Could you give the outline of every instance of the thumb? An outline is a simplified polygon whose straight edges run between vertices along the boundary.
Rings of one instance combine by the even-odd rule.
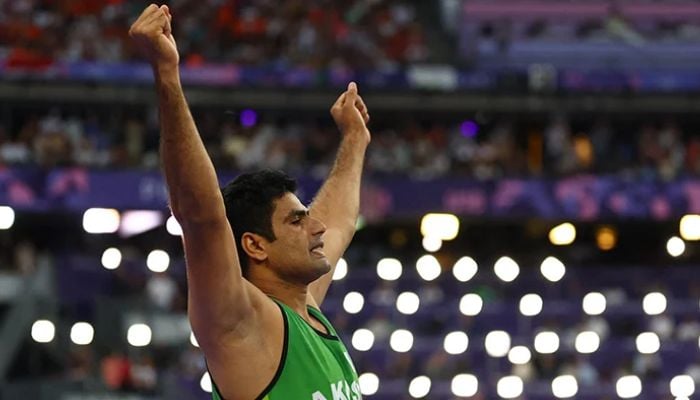
[[[347,94],[345,103],[354,104],[355,100],[356,99],[358,95],[358,91],[357,84],[354,82],[350,82],[347,89]]]

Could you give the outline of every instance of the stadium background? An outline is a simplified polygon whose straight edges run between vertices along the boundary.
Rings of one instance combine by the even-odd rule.
[[[692,399],[700,379],[700,216],[700,3],[688,0],[522,0],[204,1],[170,0],[187,96],[205,143],[223,181],[242,170],[267,167],[284,169],[302,180],[300,196],[308,202],[329,169],[339,137],[327,110],[349,80],[356,80],[371,113],[373,138],[367,158],[359,229],[323,307],[350,349],[367,399],[553,399]],[[187,321],[184,266],[177,224],[168,217],[165,188],[158,172],[158,127],[151,75],[128,42],[127,29],[146,3],[126,0],[0,0],[0,359],[0,399],[207,399],[210,383]]]

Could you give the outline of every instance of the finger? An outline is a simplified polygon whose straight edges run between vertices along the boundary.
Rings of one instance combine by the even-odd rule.
[[[155,4],[150,4],[149,6],[145,8],[137,19],[134,23],[134,25],[138,25],[142,24],[151,19],[152,16],[159,11],[159,7]]]
[[[346,94],[347,92],[347,100],[349,100],[350,104],[354,105],[356,97],[358,96],[358,90],[357,86],[355,82],[350,82],[347,89]]]
[[[369,114],[366,111],[362,113],[362,116],[365,123],[366,125],[369,122],[370,118]]]
[[[346,93],[348,92],[345,92],[341,94],[333,105],[332,108],[333,109],[341,107],[345,103]]]

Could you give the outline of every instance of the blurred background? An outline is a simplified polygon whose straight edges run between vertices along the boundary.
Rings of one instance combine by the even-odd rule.
[[[322,308],[336,326],[354,358],[365,399],[691,399],[700,380],[700,84],[700,2],[693,0],[335,0],[169,0],[188,99],[204,142],[223,183],[243,170],[281,168],[300,179],[300,197],[308,203],[328,172],[340,139],[327,110],[351,79],[357,81],[371,113],[372,142],[367,155],[358,233],[334,275],[336,280]],[[127,29],[147,3],[127,0],[0,0],[0,399],[120,400],[207,399],[212,385],[186,316],[186,283],[179,228],[167,209],[167,194],[158,167],[158,120],[151,73],[128,42]]]

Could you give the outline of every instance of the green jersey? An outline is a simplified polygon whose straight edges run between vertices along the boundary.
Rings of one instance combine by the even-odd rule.
[[[331,324],[319,310],[309,306],[307,311],[325,326],[327,334],[316,330],[296,312],[280,302],[275,300],[282,311],[285,333],[281,361],[275,376],[257,400],[362,400],[357,373],[346,349]],[[212,394],[214,400],[224,400],[214,383]]]

